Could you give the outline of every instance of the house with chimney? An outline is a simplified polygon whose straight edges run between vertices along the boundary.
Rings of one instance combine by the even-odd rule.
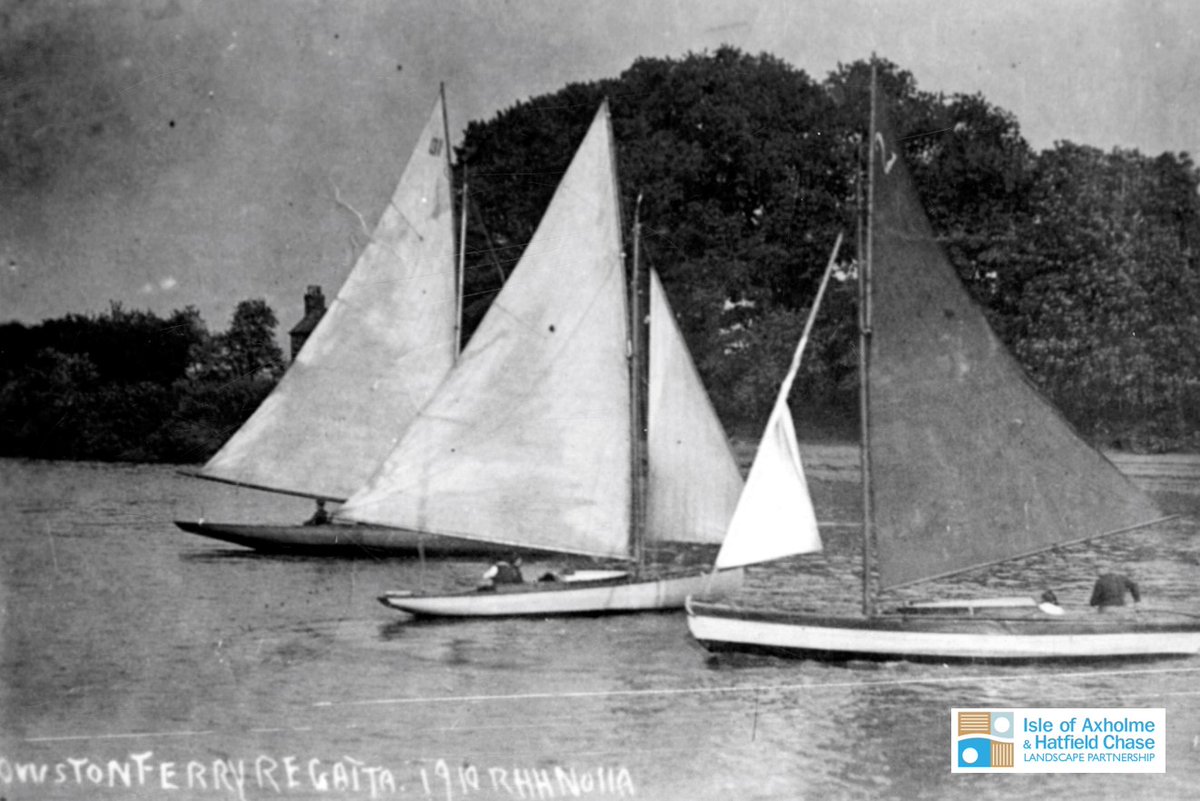
[[[323,317],[326,310],[325,299],[320,285],[309,285],[304,297],[304,316],[289,332],[291,347],[291,359],[293,362],[309,336]]]

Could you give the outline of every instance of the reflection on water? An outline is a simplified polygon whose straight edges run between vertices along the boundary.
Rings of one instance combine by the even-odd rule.
[[[705,653],[689,639],[681,613],[533,620],[413,622],[377,604],[378,593],[396,587],[447,588],[475,584],[487,564],[472,561],[338,560],[257,555],[185,534],[169,523],[175,517],[287,522],[307,517],[309,504],[188,480],[163,467],[1,461],[0,708],[0,785],[14,762],[58,765],[69,759],[124,763],[135,757],[174,764],[173,791],[154,784],[125,789],[90,783],[81,761],[81,782],[0,788],[8,798],[229,797],[232,770],[243,763],[246,798],[325,797],[475,798],[594,797],[709,799],[1045,797],[1079,793],[1098,798],[1194,796],[1200,728],[1195,660],[1065,666],[917,665],[903,662],[831,664]],[[1165,706],[1168,724],[1166,776],[950,776],[949,707],[956,706]],[[1020,594],[1051,586],[1065,603],[1085,604],[1098,564],[1117,563],[1136,575],[1155,607],[1197,611],[1197,524],[1186,518],[1143,533],[1065,549],[909,592],[925,595]],[[746,594],[764,602],[853,612],[859,603],[857,534],[851,528],[830,527],[826,552],[750,570]],[[846,523],[857,516],[857,488],[839,465],[815,464],[813,486],[821,520]],[[1183,482],[1169,476],[1174,511],[1193,512],[1200,498],[1180,491]],[[530,563],[531,575],[560,566],[550,559]],[[535,784],[544,774],[556,795]]]

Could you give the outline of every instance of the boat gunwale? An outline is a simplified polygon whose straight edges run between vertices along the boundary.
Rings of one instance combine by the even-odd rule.
[[[1166,659],[1186,659],[1191,657],[1191,653],[1181,653],[1173,650],[1157,651],[1135,654],[1087,655],[1002,655],[998,654],[976,655],[908,653],[888,651],[853,650],[838,651],[818,648],[801,648],[725,640],[696,638],[696,643],[712,654],[741,654],[796,659],[808,659],[828,663],[873,662],[906,662],[922,664],[947,664],[1048,665],[1093,665],[1103,663],[1157,662]]]
[[[1138,634],[1188,632],[1200,632],[1200,617],[1168,610],[1155,610],[1143,613],[1105,615],[1097,612],[1080,615],[1003,616],[984,614],[923,614],[915,615],[893,612],[867,617],[800,611],[748,608],[690,600],[686,607],[690,617],[710,617],[763,623],[833,629],[872,630],[891,632],[934,633],[950,633],[971,626],[981,630],[988,626],[1000,634],[1008,630],[1028,635],[1057,636],[1105,634]],[[1150,615],[1182,618],[1173,622],[1138,619]]]
[[[482,586],[469,589],[447,592],[427,593],[418,591],[396,590],[386,592],[379,596],[380,602],[390,606],[388,598],[428,601],[474,597],[481,598],[559,592],[607,587],[614,587],[713,576],[712,568],[698,566],[693,570],[682,568],[672,568],[659,572],[652,569],[639,573],[630,573],[620,576],[576,581],[560,580],[535,580],[509,584],[501,584],[494,587]],[[735,573],[743,568],[738,567],[716,571],[721,575]]]

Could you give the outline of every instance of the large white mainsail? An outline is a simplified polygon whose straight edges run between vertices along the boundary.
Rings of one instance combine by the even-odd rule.
[[[400,181],[370,240],[334,301],[274,391],[198,474],[204,477],[276,491],[335,499],[347,498],[373,474],[452,366],[456,351],[456,284],[453,209],[442,97],[439,97]]]
[[[557,551],[619,557],[628,557],[631,496],[631,460],[627,315],[617,190],[607,103],[598,112],[519,263],[461,355],[457,365],[371,481],[353,495],[337,514],[342,519]]]
[[[650,347],[647,440],[648,481],[646,539],[650,540],[721,544],[744,484],[727,438],[678,327],[657,273],[651,270]]]

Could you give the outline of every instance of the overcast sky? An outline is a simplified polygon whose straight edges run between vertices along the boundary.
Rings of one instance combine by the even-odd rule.
[[[316,282],[333,295],[363,243],[357,219],[336,201],[334,192],[373,223],[392,190],[441,82],[446,83],[451,133],[456,140],[467,122],[571,82],[616,76],[640,56],[675,56],[731,44],[749,52],[771,52],[820,80],[839,63],[880,55],[911,71],[923,90],[975,93],[1016,114],[1026,138],[1039,150],[1063,139],[1099,146],[1196,152],[1200,118],[1196,101],[1200,2],[1138,0],[772,0],[765,2],[710,0],[330,0],[160,0],[30,3],[0,1],[0,235],[0,320],[31,322],[72,312],[103,312],[111,300],[161,313],[196,304],[212,331],[226,328],[237,300],[264,297],[288,328],[298,320],[305,285]]]

